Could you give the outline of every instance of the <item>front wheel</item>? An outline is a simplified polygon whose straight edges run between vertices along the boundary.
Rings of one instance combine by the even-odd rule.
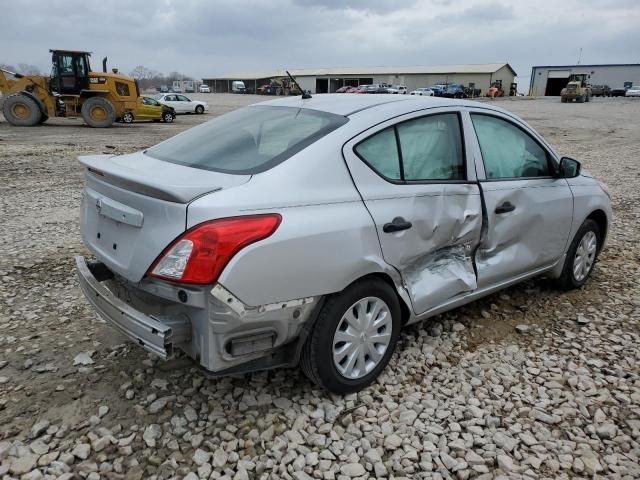
[[[381,279],[366,279],[352,285],[342,292],[330,297],[323,307],[304,345],[301,360],[301,367],[307,377],[322,388],[335,393],[344,394],[360,390],[373,382],[389,362],[395,348],[401,325],[401,314],[399,300],[393,289]]]
[[[132,112],[125,112],[122,117],[122,122],[126,124],[128,124],[133,123],[134,119]]]
[[[166,112],[167,113],[163,113],[163,122],[167,123],[171,123],[174,121],[174,117],[172,113]]]
[[[561,276],[557,279],[557,283],[560,288],[564,290],[569,290],[579,288],[587,281],[592,271],[600,249],[601,237],[601,232],[597,223],[591,219],[587,219],[583,223],[576,234],[568,250]]]
[[[81,109],[81,113],[84,121],[91,127],[96,128],[103,128],[110,127],[116,119],[116,114],[115,109],[109,100],[98,96],[89,98],[83,102]]]
[[[203,114],[204,112],[204,107],[201,105],[197,105],[195,109],[195,113],[199,114]]]

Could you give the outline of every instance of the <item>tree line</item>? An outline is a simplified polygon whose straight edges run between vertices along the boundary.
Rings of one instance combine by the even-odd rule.
[[[129,74],[133,78],[137,79],[142,89],[154,86],[167,85],[171,85],[174,80],[193,80],[193,78],[180,72],[172,71],[165,75],[165,74],[141,65],[134,68]],[[0,68],[9,71],[26,75],[43,75],[38,67],[30,64],[20,63],[16,66],[8,64],[0,63]]]

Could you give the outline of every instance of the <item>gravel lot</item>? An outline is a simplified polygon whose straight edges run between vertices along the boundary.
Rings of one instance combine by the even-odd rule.
[[[585,167],[610,185],[616,216],[607,245],[590,281],[582,290],[561,294],[542,280],[530,281],[404,331],[396,354],[380,381],[361,393],[342,397],[330,396],[314,388],[298,370],[282,370],[208,381],[186,361],[158,362],[99,320],[81,296],[73,270],[72,256],[87,253],[79,236],[78,213],[83,178],[76,156],[91,153],[126,153],[147,147],[205,119],[257,100],[258,96],[194,95],[211,103],[210,114],[180,116],[173,125],[146,123],[94,131],[77,120],[55,119],[38,128],[13,128],[0,119],[0,478],[127,478],[323,479],[376,478],[488,479],[493,478],[640,478],[640,246],[640,100],[597,98],[586,104],[561,104],[558,98],[498,100],[502,106],[522,116],[563,153],[581,159]],[[528,325],[528,331],[518,334],[515,325]]]

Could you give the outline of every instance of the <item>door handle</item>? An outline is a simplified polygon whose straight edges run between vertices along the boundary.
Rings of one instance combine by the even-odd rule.
[[[507,213],[513,211],[516,207],[508,201],[507,201],[502,204],[497,207],[496,206],[495,212],[496,214],[500,214]]]
[[[412,227],[412,223],[406,220],[402,217],[395,217],[391,223],[385,223],[382,230],[386,233],[390,233],[409,229]]]

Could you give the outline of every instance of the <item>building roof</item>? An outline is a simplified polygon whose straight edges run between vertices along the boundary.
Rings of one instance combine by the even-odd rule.
[[[640,63],[628,63],[626,64],[587,64],[565,65],[551,65],[533,66],[532,69],[551,68],[582,68],[605,67],[640,67]]]
[[[489,74],[494,73],[506,66],[516,75],[516,73],[508,63],[492,63],[487,64],[445,65],[417,66],[385,66],[363,67],[347,67],[304,69],[295,69],[289,70],[294,77],[303,76],[356,76],[403,74],[433,74],[480,73]],[[223,80],[253,80],[282,77],[286,76],[286,70],[266,70],[264,71],[244,71],[227,73],[223,75],[204,77],[210,81],[214,79]]]

